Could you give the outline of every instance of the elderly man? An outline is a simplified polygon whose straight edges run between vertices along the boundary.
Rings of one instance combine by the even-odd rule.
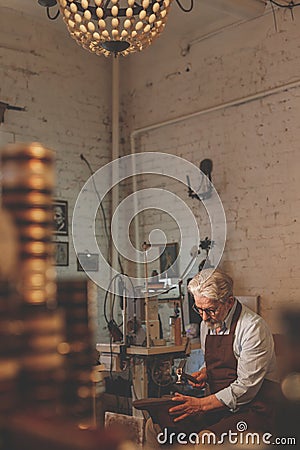
[[[201,427],[210,430],[218,436],[229,431],[237,431],[237,422],[245,421],[249,430],[260,432],[272,432],[274,419],[274,402],[279,391],[273,340],[271,332],[263,319],[238,301],[233,295],[233,281],[228,275],[218,270],[203,270],[190,281],[188,288],[195,298],[194,310],[202,317],[201,328],[201,344],[205,358],[205,365],[198,371],[192,375],[198,380],[197,388],[208,384],[210,394],[202,398],[198,398],[176,394],[174,398],[183,402],[173,407],[168,411],[175,415],[174,422],[185,423],[189,418],[194,422],[201,417]]]
[[[264,320],[258,315],[239,302],[233,295],[233,280],[220,270],[203,270],[190,281],[188,288],[194,297],[194,310],[202,317],[201,328],[201,345],[204,352],[205,360],[204,366],[197,372],[192,374],[197,380],[195,387],[209,386],[209,394],[201,398],[187,396],[177,393],[173,396],[174,406],[169,409],[174,421],[174,425],[180,432],[193,433],[203,430],[212,432],[219,438],[234,432],[244,431],[260,433],[274,433],[275,407],[280,391],[277,379],[277,373],[272,334]],[[146,425],[146,441],[154,447],[158,445],[158,435],[162,430],[149,419]]]

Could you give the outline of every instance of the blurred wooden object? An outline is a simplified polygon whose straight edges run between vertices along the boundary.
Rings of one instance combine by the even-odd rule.
[[[139,417],[135,417],[123,414],[112,412],[107,411],[105,414],[105,428],[109,431],[114,434],[114,431],[121,432],[127,437],[127,439],[141,446],[143,444],[144,436],[144,419]]]
[[[22,414],[14,414],[7,422],[4,429],[4,448],[11,450],[95,450],[103,449],[108,450],[116,450],[125,438],[122,431],[115,430],[112,432],[102,429],[81,429],[73,423],[70,423],[65,420],[53,419],[49,420],[41,417],[33,413],[24,413]]]

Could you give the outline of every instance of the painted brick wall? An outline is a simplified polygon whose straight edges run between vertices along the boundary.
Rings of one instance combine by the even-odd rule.
[[[299,302],[299,191],[298,175],[300,162],[298,152],[299,130],[299,88],[290,89],[230,108],[225,108],[139,135],[135,142],[137,151],[159,151],[181,156],[197,165],[205,156],[214,160],[213,181],[223,203],[227,219],[227,242],[221,265],[235,277],[237,294],[262,295],[262,315],[270,322],[274,331],[278,328],[274,316],[282,303],[294,304]],[[76,197],[90,174],[80,158],[82,152],[96,170],[110,160],[111,130],[110,61],[98,58],[79,48],[66,32],[59,31],[49,22],[40,22],[1,8],[1,70],[0,100],[28,108],[26,112],[7,111],[0,132],[1,143],[38,140],[57,151],[57,197],[69,201],[69,222]],[[288,13],[278,12],[277,17],[279,32],[275,32],[272,15],[268,15],[231,29],[195,44],[184,58],[180,53],[180,43],[160,37],[152,48],[121,61],[122,116],[121,123],[123,154],[130,153],[129,134],[136,129],[242,98],[299,80],[300,67],[299,56],[299,12],[296,8],[294,23]],[[187,197],[187,188],[182,183],[145,176],[139,179],[138,186],[166,188],[176,193],[192,211],[197,219],[202,237],[210,235],[208,216],[200,203]],[[161,212],[151,210],[140,216],[140,236],[146,241],[150,231],[163,225],[168,242],[179,241],[179,228]],[[77,275],[75,255],[70,238],[70,266],[59,270],[62,275]],[[193,234],[180,260],[181,271],[186,265],[194,239]],[[189,228],[179,200],[174,203],[182,227]],[[106,333],[100,307],[98,339],[105,340]],[[121,197],[130,189],[130,183],[123,182]],[[105,245],[100,222],[98,232],[100,242]],[[128,228],[125,222],[120,224],[120,233]],[[110,204],[109,198],[105,203],[107,211]]]
[[[139,134],[135,142],[137,151],[165,152],[184,157],[197,165],[204,158],[211,158],[213,162],[213,182],[221,198],[227,218],[227,241],[221,265],[235,278],[236,293],[240,295],[261,295],[262,314],[271,325],[273,331],[278,330],[277,313],[283,306],[299,304],[300,277],[299,272],[300,222],[299,208],[300,194],[299,122],[300,106],[299,100],[300,90],[297,86],[271,95],[263,96],[268,90],[300,80],[299,44],[300,40],[300,12],[297,8],[293,22],[289,13],[281,11],[277,13],[278,33],[274,28],[273,16],[269,14],[204,40],[193,46],[186,57],[180,56],[180,43],[166,47],[163,36],[148,50],[122,62],[122,69],[127,75],[123,85],[123,101],[124,115],[129,125],[124,127],[127,143],[124,147],[125,153],[130,151],[128,136],[134,130],[174,118],[243,98],[245,102],[237,106],[225,108],[154,130]],[[197,201],[189,199],[185,188],[173,185],[174,190],[194,212],[204,237],[209,231],[208,222]],[[148,237],[150,230],[161,226],[160,213],[143,216],[141,235]],[[164,222],[162,227],[170,240],[177,240],[174,225]],[[249,97],[262,92],[261,98],[251,101]],[[147,179],[143,187],[148,187],[157,182]],[[173,183],[165,182],[165,186],[171,188]]]
[[[111,64],[109,60],[97,57],[82,49],[70,38],[66,30],[60,29],[46,18],[42,21],[14,12],[7,8],[0,8],[1,17],[0,38],[0,100],[9,104],[27,107],[25,112],[5,111],[5,121],[0,126],[0,142],[1,146],[9,142],[24,141],[39,141],[56,152],[56,197],[68,201],[69,211],[69,236],[56,238],[62,241],[69,241],[69,267],[58,267],[58,277],[86,276],[77,272],[76,259],[71,236],[71,225],[74,206],[77,196],[90,175],[87,165],[79,158],[82,152],[96,171],[110,160],[111,148],[111,84],[110,80]],[[99,241],[105,247],[102,218],[97,229]],[[101,297],[99,303],[99,336],[103,332],[102,315]],[[108,217],[110,209],[110,200],[106,199],[104,205]],[[85,220],[82,224],[83,233],[87,232]]]

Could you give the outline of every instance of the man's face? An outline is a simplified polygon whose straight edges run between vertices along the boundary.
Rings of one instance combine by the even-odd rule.
[[[194,298],[196,307],[197,307],[200,315],[205,323],[209,328],[214,329],[221,327],[229,311],[233,305],[234,301],[233,296],[227,299],[222,303],[217,301],[200,295],[200,296],[195,295]]]

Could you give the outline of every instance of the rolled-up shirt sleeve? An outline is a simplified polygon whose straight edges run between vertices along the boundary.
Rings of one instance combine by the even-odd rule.
[[[262,318],[259,317],[248,324],[247,329],[241,331],[240,339],[234,347],[234,352],[237,359],[237,377],[235,381],[231,383],[228,387],[221,390],[214,395],[233,412],[237,410],[241,406],[250,402],[256,395],[260,389],[264,379],[268,371],[270,362],[272,359],[274,348],[273,339],[271,333]]]

